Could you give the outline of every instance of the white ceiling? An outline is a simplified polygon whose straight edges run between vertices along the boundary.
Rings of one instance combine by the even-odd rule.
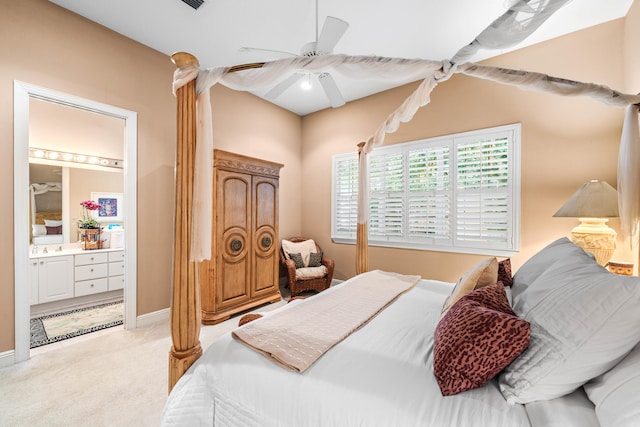
[[[266,48],[298,54],[305,43],[316,40],[315,0],[207,0],[197,11],[179,0],[50,0],[50,1],[168,55],[182,50],[196,55],[202,68],[225,66],[276,59],[276,56],[241,53],[240,47]],[[318,13],[320,30],[327,14],[349,22],[350,27],[334,49],[334,53],[441,60],[451,57],[505,11],[510,0],[319,0]],[[573,0],[563,7],[518,48],[625,16],[633,0]],[[311,91],[304,91],[295,84],[273,102],[302,116],[326,108],[330,105],[316,80]],[[336,75],[335,79],[346,101],[354,100],[407,82],[391,84],[373,79],[352,80]],[[472,60],[476,61],[507,52],[482,51]]]

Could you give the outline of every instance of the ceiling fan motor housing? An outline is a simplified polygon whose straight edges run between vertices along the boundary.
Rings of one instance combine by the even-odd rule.
[[[316,57],[328,54],[332,52],[326,52],[318,51],[317,48],[317,42],[313,41],[306,44],[302,47],[301,52],[301,56],[310,57]]]

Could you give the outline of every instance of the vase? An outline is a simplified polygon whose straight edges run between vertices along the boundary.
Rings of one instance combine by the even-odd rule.
[[[81,235],[82,249],[87,250],[93,250],[102,248],[102,241],[100,238],[101,232],[101,228],[91,229],[82,229],[81,227],[80,231]]]

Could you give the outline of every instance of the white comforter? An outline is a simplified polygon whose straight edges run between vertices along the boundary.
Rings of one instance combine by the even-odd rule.
[[[432,370],[433,335],[444,299],[450,294],[453,284],[422,279],[414,289],[403,295],[367,324],[325,354],[303,374],[286,370],[227,335],[216,341],[179,381],[167,401],[162,420],[162,426],[289,426],[293,427],[314,426],[422,426],[476,426],[507,427],[530,426],[524,407],[520,405],[508,405],[493,382],[482,388],[449,397],[442,397]]]

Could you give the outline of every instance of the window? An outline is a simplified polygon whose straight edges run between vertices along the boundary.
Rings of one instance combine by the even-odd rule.
[[[369,157],[370,183],[369,206],[369,245],[386,246],[455,252],[510,255],[518,251],[519,241],[520,174],[520,125],[516,124],[399,144],[373,150]],[[333,156],[332,223],[332,239],[339,243],[355,243],[357,225],[358,160],[356,152]]]

